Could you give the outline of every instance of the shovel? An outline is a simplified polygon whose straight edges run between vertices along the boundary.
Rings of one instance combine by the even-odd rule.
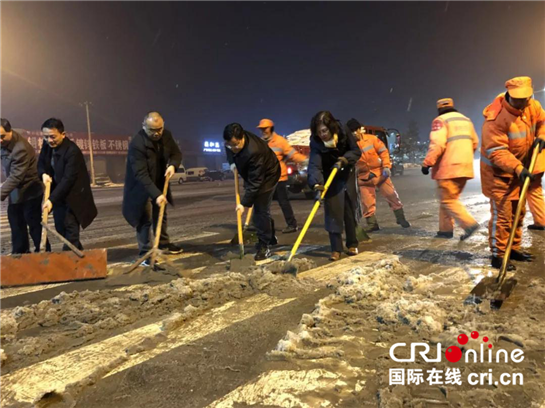
[[[240,259],[243,259],[244,255],[244,240],[242,222],[242,214],[238,211],[236,211],[237,223],[237,231],[238,241],[240,253]],[[241,203],[239,190],[239,186],[238,171],[235,166],[234,172],[235,188],[236,205],[238,206]]]
[[[157,255],[160,254],[159,246],[163,220],[165,209],[167,202],[165,201],[160,205],[159,212],[155,234],[153,247],[144,255],[134,262],[132,266],[123,273],[127,274],[138,268],[143,261],[150,258],[150,266],[152,270],[154,270],[156,262]],[[165,181],[162,193],[165,197],[167,196],[168,188],[169,187],[170,175],[166,175]]]
[[[321,194],[319,200],[316,201],[295,243],[290,253],[286,263],[284,266],[283,273],[297,274],[297,267],[291,261],[294,256],[297,252],[300,245],[318,210],[322,203],[324,198],[338,171],[338,167],[334,167],[331,173],[324,186],[324,189]]]
[[[244,242],[248,243],[252,241],[255,237],[255,234],[247,230],[250,224],[253,210],[253,205],[248,211],[245,223],[243,227],[243,238]],[[230,243],[232,245],[234,245],[238,243],[238,230],[233,237]]]
[[[42,215],[42,233],[40,245],[40,253],[16,254],[9,256],[2,256],[0,262],[1,269],[0,278],[2,287],[82,280],[102,278],[107,277],[107,254],[106,249],[100,249],[81,251],[70,243],[55,230],[47,225],[48,211],[44,209]],[[45,252],[48,231],[57,237],[73,251],[71,252]],[[50,183],[45,183],[44,202],[48,201],[50,194]]]
[[[517,284],[517,280],[513,278],[506,279],[507,268],[510,257],[511,250],[515,235],[521,212],[526,204],[525,199],[530,182],[530,178],[526,178],[521,191],[506,249],[503,259],[502,264],[497,277],[487,277],[482,279],[473,289],[465,300],[464,304],[479,304],[485,299],[492,296],[490,303],[492,309],[500,309],[503,303],[510,295]],[[539,146],[535,146],[531,159],[529,170],[530,174],[533,172],[539,152]]]

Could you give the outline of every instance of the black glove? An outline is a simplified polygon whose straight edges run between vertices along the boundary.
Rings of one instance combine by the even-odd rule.
[[[428,166],[422,166],[421,169],[422,174],[427,175],[429,174],[429,171],[430,167]]]
[[[536,138],[533,144],[532,149],[532,150],[537,146],[539,146],[539,152],[541,153],[545,148],[545,139],[537,138]]]
[[[342,156],[338,158],[338,160],[334,166],[335,167],[339,169],[340,169],[348,165],[348,160],[344,157]]]
[[[530,178],[530,180],[533,180],[534,177],[533,176],[529,171],[528,169],[524,168],[523,168],[519,174],[519,178],[524,184],[524,182],[526,178]]]

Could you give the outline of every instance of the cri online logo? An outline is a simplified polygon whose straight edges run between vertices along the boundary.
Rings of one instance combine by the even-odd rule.
[[[418,352],[425,362],[441,362],[441,343],[437,343],[437,356],[435,359],[427,357],[430,347],[427,343],[411,343],[411,357],[407,359],[402,359],[395,356],[394,352],[397,347],[404,347],[407,343],[396,343],[390,347],[390,357],[397,362],[415,362],[416,347],[422,347],[426,350]],[[463,354],[461,349],[457,346],[451,346],[446,349],[445,354],[446,359],[451,363],[455,363],[461,360]],[[483,336],[480,350],[480,362],[485,362],[484,349],[484,345],[487,344],[488,350],[488,362],[494,362],[491,350],[493,346],[488,342],[490,338]],[[524,358],[524,352],[520,349],[515,349],[511,351],[511,360],[516,363],[522,362]],[[499,363],[501,356],[504,356],[505,362],[508,363],[508,354],[506,350],[502,349],[498,349],[496,353],[496,362]],[[470,349],[466,351],[466,364],[471,354],[473,357],[473,362],[477,362],[477,351]],[[468,343],[469,339],[467,335],[462,333],[457,338],[458,344],[463,345]],[[478,339],[480,334],[476,331],[472,331],[470,335],[472,339]]]

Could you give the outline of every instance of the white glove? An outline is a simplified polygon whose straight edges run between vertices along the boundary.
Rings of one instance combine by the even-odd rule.
[[[236,207],[236,212],[240,212],[241,216],[244,213],[245,209],[245,207],[243,205],[239,204]]]
[[[167,201],[166,197],[162,194],[161,195],[157,197],[156,202],[156,203],[159,207],[161,204],[168,202]]]
[[[231,171],[232,171],[233,173],[236,168],[236,164],[234,163],[233,162],[230,166]]]
[[[383,168],[382,175],[387,178],[390,178],[391,176],[391,170],[392,169],[384,167],[386,168]]]
[[[44,173],[42,176],[42,180],[44,184],[51,183],[52,183],[52,179],[48,174]]]
[[[174,166],[172,165],[170,165],[166,170],[165,174],[165,178],[170,178],[174,175],[176,170]]]

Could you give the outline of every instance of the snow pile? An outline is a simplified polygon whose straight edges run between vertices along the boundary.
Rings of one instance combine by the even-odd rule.
[[[286,138],[290,143],[291,145],[300,146],[309,146],[311,133],[310,129],[305,129],[303,130],[297,131],[291,134],[286,136]]]

